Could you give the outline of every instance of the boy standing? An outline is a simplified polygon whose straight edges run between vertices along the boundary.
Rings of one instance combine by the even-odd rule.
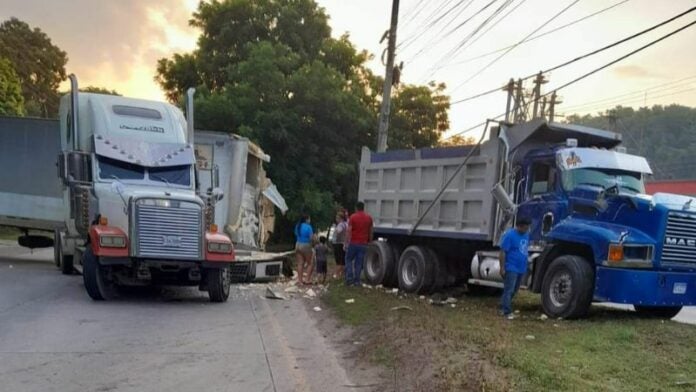
[[[321,236],[320,241],[315,247],[316,266],[317,278],[318,282],[320,280],[321,284],[325,284],[326,277],[327,271],[327,260],[328,248],[326,244],[327,240],[326,236]]]
[[[518,217],[515,227],[506,231],[501,240],[499,258],[501,275],[504,280],[504,290],[501,299],[500,309],[504,317],[510,320],[515,318],[511,306],[511,302],[519,288],[523,277],[527,270],[528,256],[529,228],[531,221],[527,218]]]

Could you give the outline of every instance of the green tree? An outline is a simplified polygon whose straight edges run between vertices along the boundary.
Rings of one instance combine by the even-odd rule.
[[[268,169],[269,174],[288,201],[291,211],[277,232],[288,235],[293,221],[303,213],[309,213],[318,227],[326,227],[332,220],[337,205],[353,205],[357,197],[358,163],[362,146],[375,144],[381,82],[366,66],[371,54],[356,49],[347,35],[332,39],[326,12],[312,0],[214,0],[210,2],[201,2],[190,23],[202,30],[197,49],[190,54],[178,54],[158,61],[156,80],[164,90],[169,100],[182,104],[183,93],[188,87],[197,86],[196,107],[197,128],[239,133],[258,143],[272,158]],[[403,100],[395,104],[399,138],[410,140],[407,133],[446,127],[448,101],[439,86],[426,87],[404,86]],[[426,137],[414,143],[434,145],[439,137]],[[443,113],[433,108],[445,108]]]
[[[93,86],[88,86],[80,89],[81,92],[94,93],[108,95],[122,96],[115,90],[109,90],[108,88]]]
[[[424,86],[405,85],[397,90],[397,94],[393,99],[389,131],[389,148],[397,149],[430,147],[438,144],[442,133],[449,128],[448,112],[449,108],[449,97],[444,95],[445,84],[432,84]]]
[[[13,65],[19,79],[25,104],[27,114],[32,116],[55,117],[58,111],[59,101],[58,86],[66,77],[65,67],[67,60],[67,54],[52,43],[49,37],[38,28],[31,29],[28,24],[14,17],[0,24],[0,57],[8,59]]]
[[[21,92],[21,88],[19,79],[10,61],[6,59],[0,58],[0,115],[9,115],[20,116],[24,115],[24,101]]]

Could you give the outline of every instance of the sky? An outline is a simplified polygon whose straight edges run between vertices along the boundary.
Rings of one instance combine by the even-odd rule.
[[[633,34],[696,6],[695,0],[497,0],[475,17],[471,17],[491,0],[401,0],[397,55],[397,62],[404,62],[402,83],[444,82],[453,101],[503,86],[511,77],[520,78],[551,67]],[[199,32],[187,24],[198,0],[1,0],[0,20],[15,16],[47,33],[56,44],[68,53],[67,71],[78,75],[81,85],[92,85],[114,89],[127,96],[163,100],[163,93],[154,80],[157,59],[194,50]],[[555,111],[560,114],[595,113],[619,104],[635,107],[674,103],[696,106],[696,25],[647,49],[560,91],[561,102]],[[376,54],[368,65],[381,75],[385,70],[379,58],[387,45],[379,40],[389,25],[391,0],[316,0],[328,13],[334,37],[348,32],[357,47]],[[696,19],[694,12],[652,32],[607,51],[552,72],[542,89],[549,91],[615,59]],[[450,114],[451,135],[504,112],[506,100],[505,92],[497,92],[480,98],[451,106]],[[474,61],[470,58],[518,43],[528,36],[539,35],[615,4],[614,8],[556,32],[515,47],[507,53],[501,52]],[[506,7],[458,50],[458,46],[498,8],[508,2]],[[436,19],[458,3],[443,19]]]

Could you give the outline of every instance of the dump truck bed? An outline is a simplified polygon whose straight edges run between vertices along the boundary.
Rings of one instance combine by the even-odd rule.
[[[480,147],[468,146],[389,151],[381,153],[373,152],[366,148],[361,152],[359,198],[366,204],[366,211],[373,216],[376,235],[392,235],[399,234],[488,241],[492,240],[496,204],[490,192],[499,176],[500,166],[500,142],[495,138],[482,143]],[[454,179],[437,201],[437,194],[453,175]],[[457,173],[458,168],[471,152],[471,157]],[[421,217],[421,222],[413,232],[414,227]],[[422,216],[435,201],[426,216]]]
[[[57,120],[30,118],[0,117],[0,189],[0,225],[4,225],[30,229],[52,230],[64,226],[62,189],[57,173],[57,161],[60,151],[60,139],[59,124]]]

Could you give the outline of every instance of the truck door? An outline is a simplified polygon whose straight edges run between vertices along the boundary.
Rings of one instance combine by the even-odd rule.
[[[539,243],[550,230],[556,222],[565,217],[567,209],[567,202],[562,194],[560,186],[560,174],[556,167],[554,160],[541,160],[533,162],[528,166],[527,175],[526,188],[523,197],[524,201],[518,206],[518,216],[524,216],[531,219],[530,236],[532,243]]]

